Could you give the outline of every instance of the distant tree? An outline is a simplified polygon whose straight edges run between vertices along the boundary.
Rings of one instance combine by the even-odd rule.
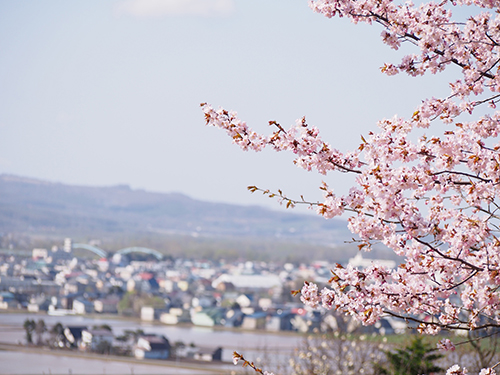
[[[135,292],[128,292],[124,294],[122,298],[119,302],[117,307],[120,314],[127,314],[127,312],[132,311],[133,307],[133,301],[136,297],[137,293]]]
[[[64,329],[63,325],[59,322],[54,325],[50,331],[51,337],[51,341],[52,345],[56,347],[60,347],[61,345],[60,344],[64,345],[66,341],[66,339],[64,335]]]
[[[120,341],[126,341],[130,339],[137,340],[138,337],[142,335],[144,335],[144,331],[142,329],[138,329],[134,331],[132,330],[124,330],[124,332],[122,336],[118,336],[120,337]]]
[[[111,294],[121,295],[125,292],[124,291],[121,287],[114,285],[110,288],[110,289],[108,293]]]
[[[39,346],[43,344],[43,337],[44,333],[48,330],[44,320],[40,319],[36,322],[35,329],[35,331],[37,335],[37,345],[39,345]]]
[[[112,345],[107,341],[101,341],[96,347],[93,351],[99,354],[110,354],[112,350]]]
[[[497,350],[499,342],[499,328],[493,327],[484,332],[469,331],[468,336],[469,342],[476,355],[474,360],[476,369],[486,368],[498,362]]]
[[[171,348],[172,356],[176,358],[177,358],[179,354],[179,350],[185,347],[186,347],[186,345],[183,341],[179,340],[177,341],[175,341]]]
[[[385,357],[379,343],[367,341],[365,337],[361,336],[355,337],[337,331],[332,334],[312,335],[305,337],[301,345],[295,349],[294,355],[289,360],[289,366],[291,366],[294,375],[324,375],[347,374],[371,374],[376,366],[384,361]]]
[[[241,306],[236,302],[235,302],[231,305],[231,309],[236,310],[241,310]]]
[[[116,339],[117,340],[123,342],[125,342],[129,340],[129,337],[127,335],[123,334],[124,335],[120,335],[115,337]]]
[[[101,329],[105,330],[112,331],[112,328],[107,324],[102,324],[100,325],[95,325],[94,324],[93,329]]]
[[[118,304],[118,310],[120,314],[128,315],[132,314],[137,315],[141,312],[140,311],[143,306],[151,306],[155,308],[165,308],[165,301],[161,298],[156,296],[152,296],[147,294],[140,294],[134,291],[125,293],[124,295]]]
[[[398,349],[394,351],[387,351],[386,354],[388,361],[389,368],[379,367],[379,374],[390,375],[411,375],[430,374],[440,372],[444,370],[434,364],[435,361],[443,357],[443,355],[436,353],[437,349],[431,347],[431,345],[425,342],[421,336],[415,336],[412,341],[411,344],[402,349]]]
[[[23,326],[25,330],[26,334],[26,338],[27,344],[32,344],[33,342],[33,332],[35,331],[36,325],[36,324],[34,320],[26,319],[24,322]]]

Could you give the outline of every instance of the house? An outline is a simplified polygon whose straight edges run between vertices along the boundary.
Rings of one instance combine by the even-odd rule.
[[[378,331],[378,334],[383,336],[395,334],[395,330],[394,329],[389,321],[383,318],[382,318],[374,324],[374,328]]]
[[[163,336],[155,335],[151,334],[149,335],[144,335],[139,337],[136,344],[134,352],[135,357],[139,359],[168,359],[170,355],[171,347],[169,341]]]
[[[273,303],[271,299],[269,298],[259,298],[258,301],[258,306],[262,309],[267,310],[265,309],[270,309],[273,305]]]
[[[158,291],[159,287],[159,284],[154,274],[147,272],[143,272],[137,275],[137,279],[135,282],[135,289],[144,293],[152,293]]]
[[[321,331],[324,332],[333,331],[331,332],[340,331],[339,324],[337,317],[332,314],[328,314],[323,318],[321,326]]]
[[[13,293],[9,292],[0,292],[0,309],[15,309],[20,307],[19,303],[16,299]]]
[[[117,306],[120,300],[119,296],[114,295],[116,296],[109,296],[105,298],[101,299],[98,299],[94,301],[94,310],[99,313],[117,313]]]
[[[221,361],[222,359],[222,347],[212,348],[204,348],[200,347],[198,351],[194,353],[194,354],[193,358],[196,360],[209,362],[216,361]]]
[[[179,323],[180,322],[179,315],[174,314],[170,313],[162,313],[160,316],[160,322],[170,325],[175,325]]]
[[[72,310],[73,310],[73,304],[74,300],[82,296],[79,294],[70,294],[68,295],[63,296],[59,299],[60,303],[60,304],[63,309]]]
[[[0,291],[9,291],[15,293],[33,294],[36,293],[36,287],[34,284],[36,283],[33,278],[23,276],[19,277],[15,277],[1,276],[0,279]]]
[[[73,309],[77,315],[78,314],[83,315],[89,313],[93,313],[94,311],[94,304],[86,299],[80,298],[79,299],[75,299],[73,302]]]
[[[252,296],[248,294],[242,294],[237,297],[235,302],[242,308],[251,306],[253,302],[253,296]]]
[[[215,289],[223,292],[233,292],[235,291],[235,287],[231,282],[221,281],[219,282],[218,282]]]
[[[178,358],[183,358],[194,359],[194,356],[200,349],[193,344],[189,345],[186,345],[182,343],[181,344],[176,346],[175,351],[175,356]]]
[[[294,316],[290,311],[282,312],[277,313],[267,317],[265,328],[268,331],[272,331],[276,332],[281,331],[289,331],[293,330],[292,320]]]
[[[85,287],[86,286],[82,284],[75,281],[77,280],[70,280],[66,283],[62,285],[65,285],[63,286],[64,294],[68,295],[69,294],[83,294]]]
[[[317,329],[321,329],[321,314],[317,311],[306,311],[303,309],[298,309],[297,314],[291,319],[291,323],[294,329],[300,332],[306,333],[307,332],[312,332]]]
[[[206,309],[214,307],[217,305],[217,301],[214,296],[210,295],[200,295],[202,296],[194,297],[191,302],[191,303],[193,307],[197,307],[199,306],[204,309]]]
[[[66,339],[70,345],[71,347],[75,347],[77,348],[81,347],[82,341],[82,332],[83,330],[87,330],[87,326],[69,326],[65,327],[63,332]]]
[[[385,267],[389,269],[394,269],[396,266],[396,262],[392,260],[373,259],[363,258],[363,256],[359,252],[354,258],[350,258],[349,261],[349,265],[355,268],[366,268],[374,264]]]
[[[38,248],[34,248],[32,251],[32,258],[33,260],[46,259],[48,256],[48,250],[46,249]]]
[[[224,326],[233,328],[235,327],[239,327],[242,325],[245,314],[239,309],[232,309],[228,311],[227,312],[226,314]]]
[[[47,298],[43,295],[39,295],[30,299],[30,301],[27,306],[27,311],[32,312],[47,311],[50,305],[51,300]]]
[[[185,345],[181,345],[176,348],[176,356],[180,358],[185,358],[209,362],[222,360],[222,347],[213,348],[203,347],[199,347],[192,345],[187,346]]]
[[[111,348],[114,338],[112,331],[105,329],[91,329],[93,330],[84,329],[82,332],[82,346],[89,349],[93,351],[98,351],[104,348]]]
[[[248,330],[263,329],[265,328],[266,324],[267,313],[265,312],[257,312],[255,313],[244,317],[243,320],[241,327]]]
[[[263,289],[280,288],[282,287],[282,283],[278,275],[261,275],[257,274],[247,275],[242,275],[222,274],[216,279],[212,282],[212,288],[217,289],[220,283],[230,283],[239,290],[244,289],[254,290],[257,289]]]
[[[140,314],[141,320],[146,321],[154,321],[155,317],[155,311],[154,307],[148,306],[142,306]]]
[[[176,288],[177,286],[178,290],[185,292],[189,289],[189,283],[185,280],[181,280],[176,283]]]
[[[214,308],[212,309],[208,309],[195,313],[192,317],[192,324],[199,326],[206,326],[210,327],[221,324],[221,319],[224,319],[224,310],[219,308]]]
[[[185,310],[178,308],[170,308],[168,313],[163,313],[161,314],[159,319],[162,323],[167,324],[175,325],[176,324],[184,322],[191,322],[191,318],[189,313]]]

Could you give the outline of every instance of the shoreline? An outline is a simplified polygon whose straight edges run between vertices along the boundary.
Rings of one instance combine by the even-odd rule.
[[[112,355],[101,355],[93,353],[80,352],[69,350],[55,350],[42,347],[19,345],[0,342],[0,351],[12,351],[33,354],[50,355],[64,357],[98,360],[108,362],[117,362],[138,365],[143,365],[182,369],[183,370],[190,370],[203,371],[209,374],[221,374],[221,371],[230,372],[227,368],[232,363],[224,362],[204,362],[184,360],[164,360],[144,359],[140,360],[133,357],[118,356]]]
[[[139,324],[149,324],[153,326],[168,327],[191,328],[196,328],[211,329],[215,331],[221,331],[243,333],[253,333],[257,334],[260,333],[268,335],[273,335],[281,337],[306,337],[308,333],[304,333],[293,331],[271,331],[260,329],[246,329],[221,326],[201,326],[190,323],[166,324],[158,320],[150,321],[142,320],[137,317],[129,317],[116,314],[101,314],[93,313],[91,314],[86,314],[64,315],[67,316],[71,316],[95,319],[107,319],[126,322],[131,322]],[[13,309],[6,309],[4,310],[0,310],[0,316],[3,314],[25,314],[42,317],[43,316],[58,317],[55,315],[49,315],[46,311],[34,312],[30,312],[25,310]]]

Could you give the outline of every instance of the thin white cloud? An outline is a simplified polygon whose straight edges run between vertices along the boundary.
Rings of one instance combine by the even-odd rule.
[[[225,16],[231,14],[234,10],[234,0],[126,0],[117,4],[117,12],[122,13],[129,14],[134,16],[147,18],[154,17],[160,17],[174,15],[191,15],[208,17],[215,16]]]

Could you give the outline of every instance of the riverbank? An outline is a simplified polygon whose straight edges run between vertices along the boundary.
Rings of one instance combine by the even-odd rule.
[[[175,374],[194,375],[231,374],[236,369],[232,364],[224,363],[204,363],[174,360],[153,360],[149,359],[139,360],[132,357],[125,357],[109,355],[102,355],[66,350],[52,350],[40,347],[0,343],[0,374],[14,374],[18,375],[39,374],[70,374],[74,375],[85,374],[161,374],[166,375]]]
[[[151,321],[146,321],[136,317],[125,316],[116,314],[104,314],[94,313],[82,315],[70,314],[72,315],[51,315],[44,311],[38,312],[29,312],[25,310],[13,309],[7,309],[3,310],[0,310],[0,318],[2,314],[11,314],[28,315],[34,317],[38,317],[34,320],[40,319],[44,319],[47,317],[55,318],[56,319],[71,316],[99,320],[111,320],[119,322],[125,322],[137,325],[142,325],[164,327],[193,328],[204,328],[216,331],[242,333],[250,333],[270,335],[282,337],[297,337],[302,338],[307,336],[306,334],[294,331],[270,331],[262,329],[244,329],[240,327],[229,327],[218,325],[210,327],[202,326],[197,326],[189,322],[183,322],[172,325],[163,323],[157,320]]]
[[[145,322],[138,319],[122,318],[116,319],[115,315],[85,315],[51,316],[46,314],[14,313],[0,313],[0,343],[22,347],[25,342],[25,332],[23,328],[23,322],[27,319],[37,320],[43,319],[49,328],[59,322],[66,326],[84,326],[91,327],[105,324],[112,328],[112,332],[117,336],[121,335],[127,330],[135,331],[139,329],[147,333],[153,333],[163,335],[172,343],[181,342],[207,348],[222,348],[222,356],[223,364],[231,363],[223,369],[229,368],[230,372],[237,371],[237,367],[232,365],[232,353],[236,351],[253,360],[262,359],[271,356],[278,359],[282,362],[290,358],[294,351],[303,341],[303,336],[299,334],[286,334],[262,331],[245,331],[234,329],[215,329],[211,327],[165,325],[159,322]],[[20,374],[42,374],[39,372],[23,372]],[[198,365],[203,369],[212,367],[206,367],[203,362]],[[127,357],[117,357],[121,360],[135,359]],[[93,374],[101,374],[105,373],[101,367],[101,371]],[[51,354],[51,350],[40,352]],[[153,374],[150,370],[144,374]],[[129,369],[124,373],[131,374]],[[10,362],[14,361],[10,358],[6,358]],[[68,374],[69,369],[62,373]],[[0,368],[0,374],[5,374]],[[140,374],[135,370],[134,375]],[[46,365],[52,365],[48,361]],[[22,364],[23,359],[19,358]],[[0,362],[3,366],[1,357]],[[43,360],[38,358],[34,360]]]

